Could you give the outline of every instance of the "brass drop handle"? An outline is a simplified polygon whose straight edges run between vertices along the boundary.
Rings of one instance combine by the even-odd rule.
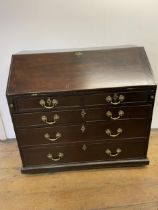
[[[117,129],[117,134],[112,134],[110,129],[106,129],[105,131],[107,135],[114,138],[120,135],[120,134],[124,131],[120,128]]]
[[[116,94],[114,94],[112,98],[110,95],[106,97],[106,102],[110,103],[114,105],[117,105],[124,101],[125,97],[124,95],[119,95],[119,96]]]
[[[42,121],[49,125],[52,125],[56,123],[57,121],[57,119],[58,121],[60,117],[58,116],[60,115],[55,114],[53,118],[53,121],[48,121],[47,116],[43,115],[41,118]]]
[[[57,158],[53,157],[53,156],[50,152],[48,155],[47,153],[47,158],[51,160],[56,162],[57,161],[61,160],[64,156],[64,154],[62,153],[58,153],[58,157]]]
[[[51,109],[55,107],[58,103],[59,102],[55,99],[52,99],[52,101],[49,97],[46,101],[43,99],[42,98],[39,102],[40,105],[47,109]]]
[[[50,134],[46,133],[44,134],[44,138],[46,138],[48,140],[53,142],[56,141],[62,136],[61,133],[57,132],[56,134],[56,138],[52,138],[51,139]]]
[[[124,111],[123,110],[119,110],[118,113],[118,117],[114,117],[111,115],[113,115],[111,111],[107,111],[106,114],[106,116],[111,118],[112,120],[116,120],[121,118],[124,114]]]
[[[111,157],[115,157],[119,155],[122,151],[119,147],[118,149],[117,147],[116,152],[117,153],[113,154],[110,149],[108,149],[104,152]]]
[[[111,104],[116,105],[120,104],[121,102],[122,101],[114,102],[111,101]]]

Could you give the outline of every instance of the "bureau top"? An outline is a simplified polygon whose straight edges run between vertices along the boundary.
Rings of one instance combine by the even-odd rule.
[[[40,53],[34,53],[16,54],[12,56],[10,72],[7,90],[7,95],[25,94],[32,93],[40,93],[64,91],[71,91],[95,89],[118,87],[139,86],[155,85],[149,62],[148,61],[145,51],[143,47],[128,47],[124,48],[93,50],[72,52]]]

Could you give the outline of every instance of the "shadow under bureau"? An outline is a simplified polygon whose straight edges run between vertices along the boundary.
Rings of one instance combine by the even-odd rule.
[[[148,145],[156,87],[152,74],[150,65],[143,47],[127,47],[127,48],[84,50],[75,52],[48,52],[32,53],[26,52],[13,55],[12,58],[7,90],[6,94],[15,131],[23,166],[21,170],[24,173],[30,173],[51,171],[116,166],[131,166],[144,165],[149,163],[147,156]]]

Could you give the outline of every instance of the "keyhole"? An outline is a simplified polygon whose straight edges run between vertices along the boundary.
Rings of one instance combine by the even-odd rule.
[[[87,150],[87,147],[85,143],[82,147],[82,150],[85,151]]]

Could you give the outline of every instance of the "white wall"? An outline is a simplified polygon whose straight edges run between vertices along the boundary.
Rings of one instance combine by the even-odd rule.
[[[158,82],[158,0],[78,0],[80,1],[72,0],[24,0],[0,0],[0,108],[8,138],[14,137],[14,134],[10,117],[8,110],[5,96],[5,92],[10,62],[11,55],[17,51],[26,50],[58,49],[103,46],[132,45],[130,44],[145,46],[149,58]],[[154,117],[152,127],[158,128],[158,100],[157,98],[154,113]]]
[[[0,140],[6,140],[6,136],[4,127],[3,122],[1,117],[1,113],[0,115]]]

